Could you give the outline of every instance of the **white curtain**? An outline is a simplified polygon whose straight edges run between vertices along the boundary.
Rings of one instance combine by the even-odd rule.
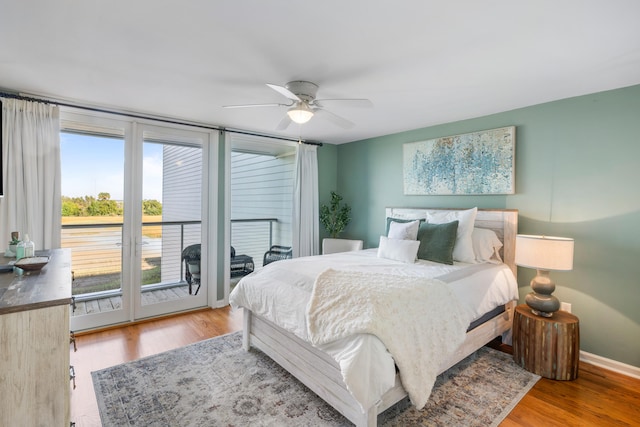
[[[319,253],[319,207],[318,184],[317,145],[298,144],[296,155],[296,162],[293,215],[293,257],[316,255]]]
[[[0,199],[0,241],[6,249],[12,231],[19,231],[22,239],[27,233],[37,249],[60,248],[61,200],[60,138],[59,108],[49,104],[13,99],[0,98],[2,105],[2,168],[4,187],[4,197]]]

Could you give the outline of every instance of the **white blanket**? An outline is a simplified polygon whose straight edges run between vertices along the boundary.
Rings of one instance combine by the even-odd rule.
[[[322,345],[357,334],[372,334],[379,338],[391,354],[398,367],[401,381],[413,404],[419,409],[423,408],[427,401],[441,365],[464,341],[467,328],[471,319],[463,306],[445,283],[436,279],[328,269],[318,276],[315,282],[307,309],[308,335],[313,345]]]

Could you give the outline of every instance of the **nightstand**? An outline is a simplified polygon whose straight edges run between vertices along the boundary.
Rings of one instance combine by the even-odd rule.
[[[579,319],[574,315],[564,311],[557,311],[550,318],[534,315],[526,304],[520,304],[515,310],[513,324],[513,355],[515,362],[529,371],[546,378],[557,380],[572,380],[578,377],[579,347]]]

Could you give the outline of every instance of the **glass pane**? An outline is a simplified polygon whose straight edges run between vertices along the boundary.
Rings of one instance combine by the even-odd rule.
[[[72,263],[74,276],[73,293],[77,300],[75,316],[121,309],[122,229],[124,208],[123,200],[124,178],[124,138],[73,133],[61,132],[62,241],[60,246],[72,249]]]
[[[202,152],[201,146],[186,145],[174,142],[151,140],[145,140],[143,147],[143,198],[142,257],[141,261],[142,277],[142,306],[190,297],[188,280],[192,281],[192,293],[196,292],[199,275],[196,271],[196,265],[192,263],[193,275],[187,275],[187,265],[182,259],[183,250],[191,245],[200,244],[201,238]]]
[[[253,259],[256,268],[262,267],[264,255],[273,245],[292,247],[292,216],[295,156],[274,156],[233,151],[231,155],[231,245],[237,255],[244,255]],[[231,268],[231,278],[235,280],[249,273],[251,269],[243,268],[243,264],[234,263],[232,259]]]

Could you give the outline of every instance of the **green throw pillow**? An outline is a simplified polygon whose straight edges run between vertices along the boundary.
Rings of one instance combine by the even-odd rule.
[[[420,259],[451,265],[453,264],[453,250],[456,240],[456,235],[459,222],[457,220],[449,223],[439,224],[424,223],[419,226],[418,237],[420,244],[417,256]]]

